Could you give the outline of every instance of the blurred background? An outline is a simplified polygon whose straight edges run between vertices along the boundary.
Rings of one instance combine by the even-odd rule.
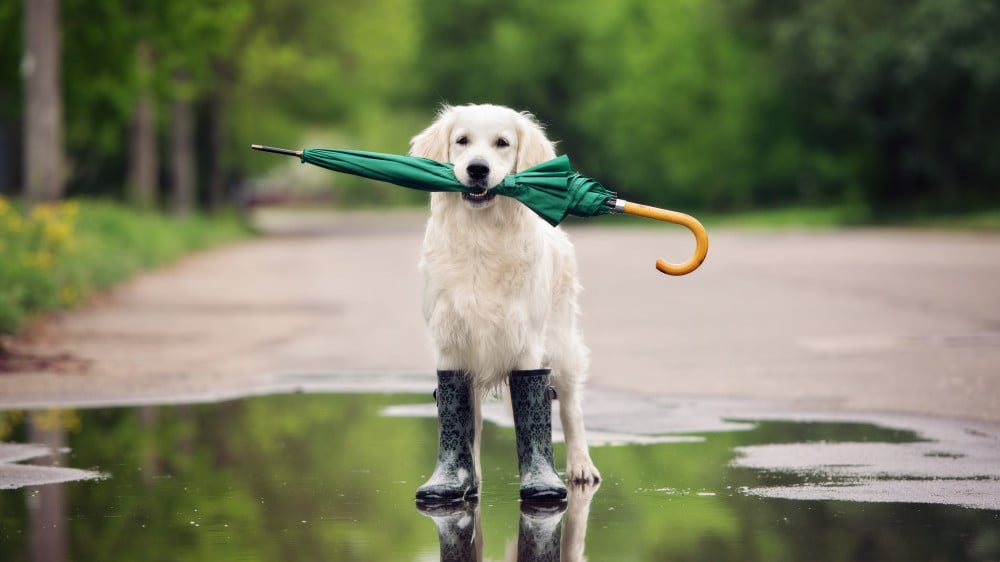
[[[170,0],[156,3],[119,0],[1,0],[0,19],[0,360],[5,359],[3,333],[14,333],[33,312],[66,307],[145,268],[160,265],[188,251],[247,236],[246,210],[276,204],[314,209],[393,209],[424,206],[427,194],[301,165],[291,158],[251,152],[251,142],[290,148],[347,148],[405,154],[409,139],[431,121],[441,104],[496,103],[535,113],[579,170],[633,200],[696,214],[703,220],[736,215],[765,223],[860,224],[950,221],[1000,228],[1000,6],[995,0],[659,0],[455,0]]]
[[[580,169],[633,199],[693,211],[739,211],[778,206],[830,207],[844,210],[860,222],[905,214],[967,211],[1000,204],[1000,6],[993,0],[536,0],[435,2],[424,0],[172,0],[160,3],[113,0],[6,0],[0,4],[0,194],[45,200],[64,196],[98,196],[185,213],[200,206],[215,209],[244,197],[313,197],[342,206],[422,204],[426,195],[324,172],[304,173],[296,163],[249,151],[250,142],[292,147],[338,147],[404,153],[409,138],[429,122],[440,103],[494,102],[534,112]]]

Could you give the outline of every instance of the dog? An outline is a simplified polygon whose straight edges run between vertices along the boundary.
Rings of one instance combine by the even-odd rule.
[[[587,375],[589,356],[578,325],[580,286],[574,249],[565,231],[548,224],[522,203],[491,191],[503,178],[556,157],[554,143],[548,139],[534,116],[499,105],[443,106],[432,124],[411,139],[411,155],[452,163],[457,180],[475,190],[470,193],[433,193],[418,269],[423,277],[423,313],[438,370],[463,370],[469,373],[474,384],[476,425],[473,455],[477,477],[481,476],[479,448],[482,423],[480,403],[485,396],[502,385],[512,370],[551,368],[550,384],[556,389],[566,448],[566,481],[575,484],[597,483],[601,475],[590,458],[583,421],[582,391]]]

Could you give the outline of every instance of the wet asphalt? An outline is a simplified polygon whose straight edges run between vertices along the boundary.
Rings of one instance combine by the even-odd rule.
[[[1000,234],[884,229],[797,231],[710,229],[710,251],[704,266],[685,277],[667,277],[653,268],[656,257],[684,261],[693,248],[693,238],[681,227],[594,228],[599,218],[567,225],[577,250],[585,293],[581,301],[584,335],[592,353],[590,392],[597,399],[605,389],[668,397],[772,400],[828,412],[890,412],[1000,422]],[[289,216],[271,212],[258,220],[269,236],[191,257],[169,268],[144,275],[73,312],[53,317],[15,345],[20,351],[70,359],[0,377],[0,407],[40,407],[68,402],[98,404],[193,399],[266,392],[278,375],[318,373],[428,374],[434,368],[421,321],[416,266],[424,221],[422,214]]]

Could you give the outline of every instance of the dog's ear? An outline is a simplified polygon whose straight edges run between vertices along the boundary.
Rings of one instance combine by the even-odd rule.
[[[526,169],[552,159],[556,157],[554,143],[547,138],[541,126],[530,113],[521,113],[519,123],[519,142],[516,167],[516,172],[520,172]]]
[[[439,112],[434,122],[424,130],[412,138],[410,142],[410,154],[412,155],[444,162],[449,161],[449,140],[451,129],[452,115],[452,107],[445,105]]]

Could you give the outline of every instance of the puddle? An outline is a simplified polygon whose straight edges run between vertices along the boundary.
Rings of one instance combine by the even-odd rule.
[[[1000,561],[1000,445],[995,431],[961,424],[915,418],[828,419],[825,423],[774,412],[774,407],[722,401],[674,401],[606,394],[587,411],[594,438],[612,445],[594,447],[591,454],[605,478],[599,489],[576,490],[566,509],[523,511],[519,505],[514,436],[502,404],[489,406],[483,441],[484,486],[479,504],[420,512],[412,496],[435,465],[437,428],[429,395],[304,393],[251,397],[216,403],[100,408],[20,416],[0,412],[0,429],[7,444],[0,452],[0,516],[0,550],[5,561],[139,559],[184,560],[439,560],[488,559],[557,560],[607,560]],[[82,479],[66,478],[19,481],[22,471],[75,470]],[[32,463],[51,461],[60,466],[35,467]],[[562,464],[563,448],[556,445],[557,464]]]

